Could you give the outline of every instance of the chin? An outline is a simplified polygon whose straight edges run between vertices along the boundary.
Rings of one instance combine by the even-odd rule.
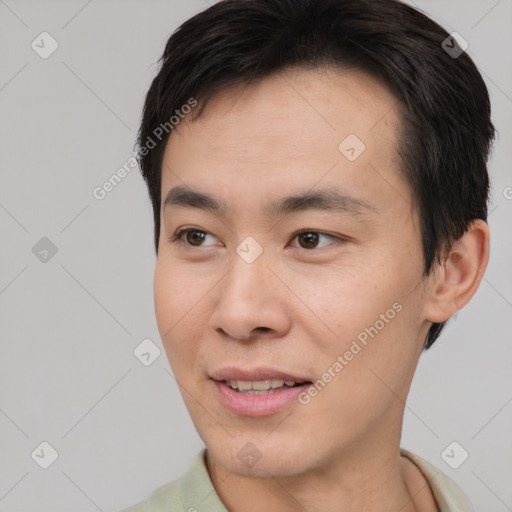
[[[257,441],[254,436],[245,435],[237,437],[233,437],[228,440],[224,439],[218,443],[205,443],[211,456],[217,464],[234,473],[241,476],[257,478],[286,477],[296,476],[305,472],[311,464],[308,464],[308,455],[305,447],[299,446],[295,443],[286,443],[277,436],[272,440],[264,435]]]

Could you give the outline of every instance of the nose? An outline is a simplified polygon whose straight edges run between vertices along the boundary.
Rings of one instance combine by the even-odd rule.
[[[217,301],[210,322],[212,327],[216,332],[237,340],[247,340],[264,337],[280,337],[285,335],[291,327],[291,321],[286,301],[288,290],[276,276],[277,272],[263,252],[255,261],[248,263],[236,253],[233,256],[233,263],[231,269],[219,284]]]

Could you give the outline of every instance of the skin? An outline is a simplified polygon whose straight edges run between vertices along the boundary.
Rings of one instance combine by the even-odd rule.
[[[162,165],[162,204],[169,190],[179,185],[211,195],[228,205],[222,214],[191,207],[162,205],[160,241],[154,283],[156,316],[166,353],[194,424],[207,448],[207,467],[220,498],[231,512],[307,510],[311,512],[340,510],[422,512],[438,510],[427,482],[415,465],[399,453],[404,405],[430,324],[450,318],[475,293],[488,260],[489,235],[486,223],[476,220],[427,279],[423,274],[423,260],[419,223],[409,187],[400,174],[396,151],[400,121],[394,95],[382,84],[362,72],[326,69],[288,69],[242,89],[225,89],[215,95],[197,121],[183,120],[169,138]],[[316,382],[350,346],[352,341],[398,301],[403,309],[306,405],[295,402],[276,414],[255,418],[235,415],[220,404],[210,372],[225,366],[248,368],[272,366]],[[356,213],[310,210],[272,217],[261,210],[269,200],[326,188],[335,189],[365,202],[372,208]],[[353,132],[367,147],[353,163],[338,150],[339,144]],[[263,253],[250,265],[234,249],[249,235],[263,247]],[[250,441],[262,456],[251,468],[236,455]],[[197,246],[192,238],[168,241],[183,226],[207,233]],[[320,233],[317,249],[293,234],[299,229]]]

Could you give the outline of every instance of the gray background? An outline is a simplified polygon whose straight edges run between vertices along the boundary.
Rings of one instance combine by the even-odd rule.
[[[154,264],[151,206],[137,168],[101,201],[91,194],[131,157],[142,104],[167,38],[180,23],[208,5],[203,1],[28,1],[0,0],[0,134],[2,162],[0,172],[0,335],[0,511],[115,511],[143,500],[154,488],[180,476],[203,446],[185,410],[160,340],[154,317],[152,283]],[[422,356],[407,404],[402,446],[428,459],[460,484],[479,511],[496,512],[512,510],[512,438],[511,334],[512,282],[510,222],[512,211],[511,147],[512,79],[510,66],[512,1],[418,1],[414,3],[451,31],[458,31],[469,43],[468,51],[482,71],[492,96],[495,123],[500,133],[490,168],[493,186],[491,261],[481,286],[471,303],[459,314],[433,348]],[[454,440],[469,452],[469,458],[457,469],[450,469],[440,454]],[[147,337],[163,352],[151,365],[145,367],[132,351]],[[43,30],[49,32],[60,47],[44,60],[30,46]],[[57,253],[42,263],[31,249],[44,236],[57,246]],[[42,442],[47,441],[60,455],[47,470],[39,466],[51,455]]]

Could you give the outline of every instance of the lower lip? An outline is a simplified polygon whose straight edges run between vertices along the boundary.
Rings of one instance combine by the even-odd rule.
[[[298,396],[312,384],[305,384],[289,388],[263,395],[250,395],[237,392],[232,389],[223,382],[213,381],[217,390],[218,395],[221,402],[226,408],[237,415],[255,417],[268,415],[276,413],[280,411],[293,402],[298,401]]]

